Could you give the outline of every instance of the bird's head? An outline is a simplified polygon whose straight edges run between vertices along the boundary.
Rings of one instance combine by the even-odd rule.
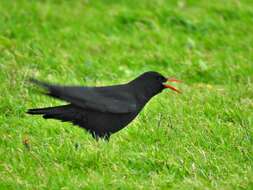
[[[161,92],[162,90],[166,89],[170,89],[179,93],[181,93],[179,90],[172,86],[168,84],[165,83],[168,82],[180,82],[182,81],[172,78],[167,78],[160,74],[160,73],[154,71],[150,71],[144,73],[135,79],[134,81],[136,81],[138,87],[144,89],[145,89],[146,93],[147,93],[151,96],[153,96]]]

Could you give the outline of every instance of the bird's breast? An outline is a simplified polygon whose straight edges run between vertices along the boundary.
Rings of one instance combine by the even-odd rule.
[[[108,133],[114,133],[118,131],[126,126],[137,116],[138,112],[135,112],[123,114],[119,114],[100,112],[96,112],[92,111],[87,113],[87,127],[91,130],[95,131],[95,132],[103,134]]]

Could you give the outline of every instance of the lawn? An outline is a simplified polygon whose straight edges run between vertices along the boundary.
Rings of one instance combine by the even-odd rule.
[[[94,1],[84,0],[76,1],[44,0],[0,0],[0,154],[0,189],[32,189],[168,189],[253,189],[253,2],[249,0],[195,0],[165,1],[133,0],[129,1],[117,0]],[[83,130],[70,124],[52,120],[45,120],[37,116],[30,116],[25,113],[28,108],[40,107],[63,104],[64,103],[39,94],[38,89],[28,83],[27,79],[31,77],[60,84],[105,85],[124,83],[149,70],[159,71],[166,76],[173,76],[185,82],[177,86],[184,92],[180,95],[169,90],[152,99],[136,119],[126,128],[112,136],[109,143],[95,140]]]

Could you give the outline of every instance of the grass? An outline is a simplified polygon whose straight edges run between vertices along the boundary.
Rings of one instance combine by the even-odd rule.
[[[183,1],[152,1],[144,0],[120,1],[116,0],[98,1],[33,1],[19,0],[15,1],[1,0],[0,5],[0,137],[0,189],[184,189],[253,189],[253,62],[253,2],[248,0]],[[132,79],[141,73],[150,70],[155,70],[167,76],[174,76],[186,82],[179,87],[185,92],[181,96],[171,92],[165,92],[156,97],[148,104],[135,121],[123,130],[112,136],[109,143],[93,140],[91,136],[82,130],[69,124],[26,115],[25,111],[29,108],[57,105],[61,102],[39,95],[34,87],[25,82],[31,76],[48,81],[64,84],[103,85],[122,83]]]

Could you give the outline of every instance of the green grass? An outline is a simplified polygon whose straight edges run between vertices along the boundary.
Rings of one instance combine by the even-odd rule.
[[[253,2],[249,0],[220,0],[158,1],[141,0],[121,1],[117,0],[95,1],[50,1],[0,0],[0,161],[0,189],[159,189],[253,189],[253,34]],[[101,141],[97,142],[88,134],[81,129],[66,123],[29,116],[24,113],[28,108],[59,105],[61,102],[39,95],[34,87],[25,82],[31,76],[48,81],[64,84],[103,85],[122,83],[132,79],[141,73],[150,70],[155,70],[167,76],[174,76],[186,82],[179,87],[183,90],[182,96],[170,91],[163,93],[156,97],[148,104],[135,121],[123,130],[112,136],[109,143]]]

